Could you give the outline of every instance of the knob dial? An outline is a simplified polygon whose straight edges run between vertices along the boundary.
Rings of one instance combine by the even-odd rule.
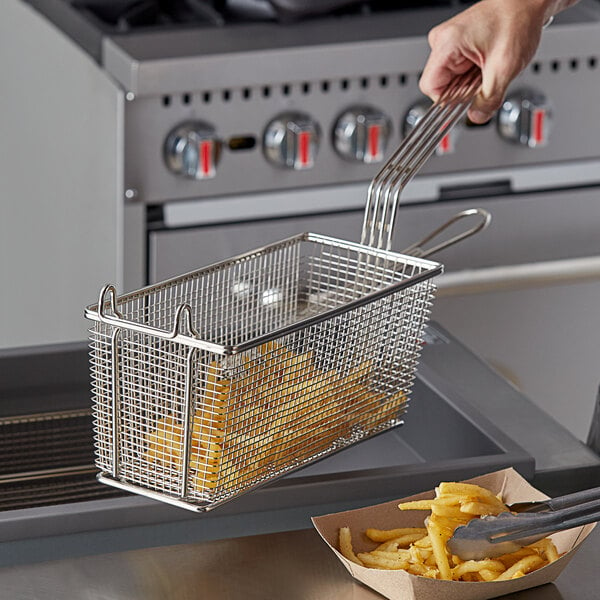
[[[552,117],[551,108],[547,99],[542,93],[531,90],[522,90],[509,95],[505,100],[498,114],[498,130],[501,136],[511,142],[533,148],[546,146]]]
[[[209,124],[199,121],[192,121],[180,124],[169,133],[165,141],[164,150],[164,159],[169,169],[174,173],[183,177],[199,180],[215,177],[217,163],[219,161],[222,143],[216,136],[214,128]]]
[[[303,113],[290,112],[279,115],[267,125],[263,141],[265,155],[269,161],[278,166],[296,170],[308,169],[313,167],[320,140],[320,128],[317,122],[308,115]]]
[[[423,101],[415,104],[410,108],[405,117],[403,134],[407,136],[424,116],[431,105],[431,102]],[[454,127],[445,135],[441,139],[435,151],[436,155],[441,156],[454,153],[458,131],[458,127]]]
[[[348,109],[337,119],[333,133],[333,141],[336,151],[345,159],[358,162],[369,163],[382,162],[391,132],[391,122],[385,114],[378,109],[368,106],[356,106]]]

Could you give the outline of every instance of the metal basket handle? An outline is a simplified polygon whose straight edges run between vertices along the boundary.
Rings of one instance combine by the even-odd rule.
[[[361,237],[362,244],[378,248],[390,250],[393,228],[401,193],[405,187],[429,158],[445,135],[464,117],[481,84],[481,71],[474,67],[462,75],[457,77],[438,100],[432,105],[373,179],[368,190]]]
[[[424,238],[403,250],[402,253],[408,255],[420,258],[425,258],[476,234],[486,228],[491,221],[491,215],[487,210],[480,208],[462,210],[447,221],[424,237]],[[437,237],[452,225],[460,220],[468,218],[476,215],[480,219],[476,224],[462,232],[451,237],[429,248],[423,248],[426,244]]]

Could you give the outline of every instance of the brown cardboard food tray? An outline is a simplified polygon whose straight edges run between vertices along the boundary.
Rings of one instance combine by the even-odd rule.
[[[434,498],[434,489],[412,496],[364,508],[316,517],[312,519],[315,527],[324,540],[354,578],[391,600],[484,600],[538,586],[553,581],[561,573],[596,524],[588,525],[557,533],[551,536],[561,556],[557,561],[522,577],[508,581],[490,582],[461,582],[436,580],[410,574],[404,571],[378,570],[357,565],[343,557],[337,549],[339,528],[346,526],[351,528],[353,545],[356,552],[371,551],[377,544],[366,539],[363,533],[367,528],[390,529],[402,527],[421,526],[428,511],[399,511],[397,506],[400,501]],[[506,503],[544,499],[548,497],[532,486],[513,469],[508,468],[464,481],[477,484],[501,495]]]

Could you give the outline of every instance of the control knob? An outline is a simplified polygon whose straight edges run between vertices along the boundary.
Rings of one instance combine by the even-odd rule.
[[[404,122],[404,136],[406,137],[414,128],[417,124],[424,116],[432,104],[426,100],[415,104],[411,107],[406,115]],[[436,155],[440,156],[453,153],[455,149],[456,139],[458,131],[458,127],[455,127],[442,137],[435,151]]]
[[[278,166],[296,170],[308,169],[313,167],[319,145],[321,132],[318,123],[308,115],[298,112],[292,112],[279,115],[267,125],[263,139],[265,155],[269,161]]]
[[[215,176],[217,164],[219,160],[221,151],[221,142],[216,136],[214,128],[209,124],[199,121],[191,121],[180,124],[169,133],[165,141],[164,150],[164,158],[168,167],[173,173],[187,178],[199,180],[211,178]]]
[[[498,113],[498,131],[502,137],[512,142],[533,148],[545,146],[547,142],[551,117],[551,108],[545,96],[538,92],[531,90],[522,90],[507,96]]]
[[[369,163],[382,162],[391,132],[391,123],[387,116],[378,109],[368,106],[356,106],[348,109],[339,117],[334,127],[333,136],[333,141],[336,151],[345,159],[358,162]]]

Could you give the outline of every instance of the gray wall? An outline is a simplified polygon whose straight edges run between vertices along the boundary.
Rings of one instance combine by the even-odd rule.
[[[120,157],[122,153],[121,126],[123,98],[117,86],[102,73],[93,62],[28,6],[17,0],[3,0],[0,24],[0,245],[0,348],[86,339],[86,323],[83,317],[84,307],[96,300],[100,287],[107,282],[122,283],[122,233]]]

